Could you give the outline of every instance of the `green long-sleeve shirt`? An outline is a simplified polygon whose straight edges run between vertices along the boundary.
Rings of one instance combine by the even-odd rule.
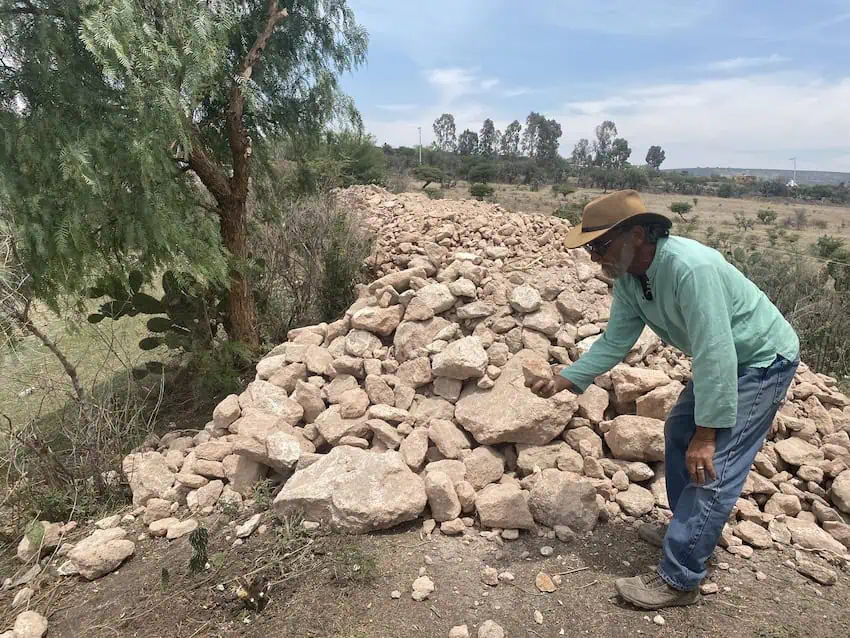
[[[737,409],[737,371],[739,367],[767,367],[780,355],[794,361],[799,355],[799,340],[794,330],[763,292],[725,259],[720,253],[695,241],[679,237],[659,239],[654,258],[646,274],[651,286],[653,301],[645,300],[639,278],[629,275],[618,278],[613,288],[613,299],[607,330],[577,362],[562,371],[562,375],[569,380],[582,392],[599,376],[622,361],[647,325],[665,342],[692,356],[696,424],[705,427],[726,428],[735,425]]]

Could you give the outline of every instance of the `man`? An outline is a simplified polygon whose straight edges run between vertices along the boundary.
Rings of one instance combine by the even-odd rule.
[[[690,239],[669,236],[670,221],[662,215],[647,212],[637,192],[631,190],[612,193],[590,202],[584,209],[581,225],[572,229],[565,243],[567,248],[586,247],[591,256],[614,281],[612,306],[606,331],[582,357],[553,380],[531,382],[531,389],[545,398],[565,389],[580,394],[599,376],[623,360],[647,325],[663,340],[693,357],[693,377],[670,412],[665,425],[665,463],[667,492],[673,516],[665,531],[644,526],[641,537],[662,547],[663,557],[654,573],[616,580],[615,587],[623,599],[641,608],[652,609],[696,603],[698,588],[723,528],[741,492],[755,456],[760,449],[799,364],[799,341],[796,333],[766,296],[716,251]]]

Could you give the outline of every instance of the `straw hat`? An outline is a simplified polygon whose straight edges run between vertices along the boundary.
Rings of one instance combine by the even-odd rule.
[[[671,222],[666,216],[655,213],[648,212],[637,191],[633,190],[621,190],[600,197],[588,203],[584,208],[581,223],[570,230],[564,243],[566,247],[570,249],[582,246],[598,238],[621,225],[629,219],[634,223],[658,223],[670,228]]]

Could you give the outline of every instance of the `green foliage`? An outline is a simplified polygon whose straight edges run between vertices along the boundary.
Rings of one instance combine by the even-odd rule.
[[[759,222],[765,225],[772,224],[777,218],[777,214],[775,210],[769,209],[760,209],[757,213],[757,217]]]
[[[445,198],[445,192],[441,189],[429,189],[424,191],[430,200],[439,200]]]
[[[493,195],[495,191],[494,187],[488,184],[484,183],[476,183],[471,185],[470,190],[470,195],[475,198],[482,201],[485,197],[489,197]]]
[[[815,253],[818,257],[825,258],[832,258],[836,253],[844,248],[844,242],[841,238],[828,235],[823,235],[818,238],[816,243],[813,247]]]
[[[416,167],[412,172],[413,176],[417,179],[425,182],[422,188],[424,189],[433,182],[442,182],[445,178],[445,174],[439,167],[431,165],[424,164]]]
[[[208,561],[208,551],[209,531],[201,525],[189,534],[189,543],[192,549],[192,555],[189,562],[189,570],[192,575],[203,571]]]
[[[263,511],[267,510],[271,507],[274,495],[275,483],[269,479],[263,479],[255,484],[253,494],[256,507],[258,511]]]
[[[283,138],[315,136],[332,121],[360,121],[349,99],[341,92],[338,77],[365,62],[367,36],[344,1],[307,0],[285,4],[289,15],[275,26],[266,42],[257,42],[270,20],[267,0],[249,0],[240,3],[187,0],[111,0],[44,0],[24,4],[2,0],[2,8],[9,8],[0,26],[4,63],[0,78],[0,191],[6,194],[22,236],[21,251],[39,296],[54,303],[62,293],[80,291],[94,273],[124,276],[130,270],[140,270],[146,279],[173,263],[190,263],[197,278],[227,284],[243,266],[229,241],[224,219],[244,228],[248,183],[259,194],[270,179],[275,150]],[[247,59],[254,44],[262,45],[258,61]],[[237,162],[246,169],[230,177]]]
[[[495,180],[497,176],[496,166],[491,162],[483,162],[472,165],[467,174],[467,180],[472,183],[485,183]]]
[[[850,276],[839,280],[828,267],[824,272],[817,265],[797,256],[751,247],[737,247],[732,251],[726,243],[728,259],[765,292],[794,327],[800,337],[802,352],[802,359],[818,371],[840,377],[850,374],[850,294]],[[824,250],[831,250],[836,244],[826,239],[821,245]],[[835,280],[834,290],[825,285],[828,276]],[[848,269],[838,264],[832,264],[835,268]],[[799,235],[791,234],[789,238],[799,239]]]
[[[724,182],[718,187],[717,192],[717,196],[721,198],[730,198],[735,195],[735,191],[732,185],[728,182]]]
[[[672,202],[669,206],[669,210],[674,213],[678,215],[683,220],[685,220],[685,216],[691,211],[693,207],[691,203],[683,201]]]
[[[647,164],[654,170],[658,170],[666,158],[666,154],[661,147],[657,145],[653,145],[648,148],[645,160]]]
[[[522,126],[518,120],[514,120],[506,128],[502,136],[500,146],[500,155],[509,158],[518,156],[519,152]]]
[[[357,184],[372,184],[383,185],[387,183],[387,161],[383,152],[374,144],[374,138],[359,131],[346,130],[339,132],[328,132],[320,142],[306,140],[294,141],[287,146],[285,154],[297,158],[294,169],[288,174],[285,189],[290,197],[313,195],[335,188],[351,186]]]
[[[437,149],[444,152],[453,152],[457,149],[456,126],[454,116],[451,114],[443,113],[433,124],[433,129],[436,139],[434,143]]]
[[[139,343],[140,350],[151,351],[161,346],[184,352],[210,351],[221,330],[227,331],[228,324],[226,312],[227,291],[221,287],[200,282],[190,272],[166,270],[161,279],[163,294],[159,299],[140,291],[142,276],[140,271],[130,272],[129,287],[124,287],[122,281],[114,277],[103,277],[97,285],[88,290],[88,298],[95,299],[105,296],[113,297],[102,303],[97,313],[90,314],[87,320],[91,323],[98,323],[106,318],[118,320],[125,316],[134,317],[140,314],[165,315],[152,317],[147,323],[147,328],[154,335],[143,338]],[[137,368],[134,372],[139,379],[149,372],[162,372],[161,364],[150,362],[144,367]]]
[[[467,129],[458,137],[457,149],[458,155],[465,156],[474,155],[478,153],[478,148],[479,142],[477,133]]]
[[[744,232],[751,230],[755,227],[755,221],[751,218],[741,213],[734,212],[733,216],[735,220],[736,227],[740,230]]]
[[[363,257],[361,251],[347,250],[346,245],[351,241],[344,216],[337,216],[331,224],[327,248],[324,253],[322,276],[322,282],[319,292],[321,319],[326,322],[332,322],[344,314],[354,301],[356,297],[354,286],[359,280],[362,273]]]
[[[498,153],[499,141],[499,134],[496,130],[492,119],[487,118],[483,123],[482,128],[479,134],[479,152],[482,156],[489,157]]]
[[[578,226],[581,222],[582,214],[585,203],[581,202],[582,203],[565,203],[560,205],[553,214],[556,217],[567,220],[572,226]]]
[[[557,183],[552,185],[552,190],[554,194],[562,196],[565,199],[571,194],[575,192],[574,188],[566,184],[561,183]]]

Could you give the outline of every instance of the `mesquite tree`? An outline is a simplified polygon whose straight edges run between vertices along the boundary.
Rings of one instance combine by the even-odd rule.
[[[273,152],[282,137],[315,134],[335,118],[357,119],[352,103],[341,93],[337,77],[364,62],[368,38],[343,0],[0,0],[0,182],[19,227],[22,258],[37,283],[37,292],[48,300],[68,291],[79,291],[94,275],[138,269],[148,276],[170,261],[181,259],[203,276],[229,280],[228,312],[231,336],[250,345],[258,345],[257,311],[246,274],[249,191],[261,199],[266,186],[272,189]]]

